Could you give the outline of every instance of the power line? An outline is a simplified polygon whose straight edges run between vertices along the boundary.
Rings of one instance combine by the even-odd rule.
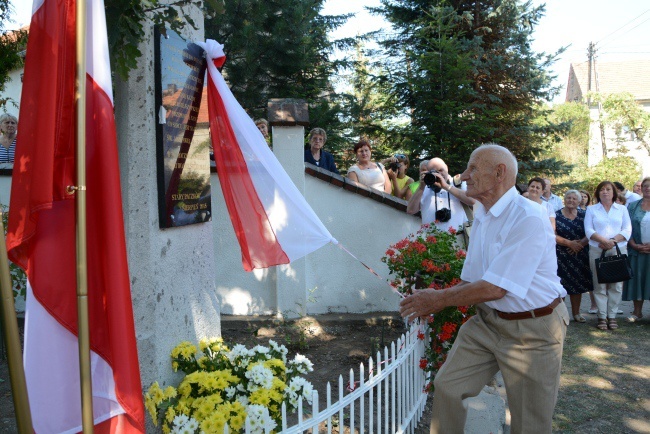
[[[598,44],[609,37],[638,19],[642,16],[649,12],[650,12],[650,8],[637,16],[631,20],[627,22],[622,26],[618,28],[598,41],[595,43]],[[637,25],[632,29],[625,33],[627,33],[637,27],[639,26]],[[640,25],[644,23],[646,21],[643,21],[643,22],[639,24]]]

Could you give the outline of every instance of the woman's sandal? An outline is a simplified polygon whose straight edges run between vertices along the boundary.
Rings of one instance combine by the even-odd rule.
[[[578,314],[576,315],[574,315],[574,321],[578,322],[579,323],[585,323],[586,321],[586,320],[582,315]]]
[[[616,319],[612,318],[608,320],[608,326],[609,330],[616,330],[618,327]]]
[[[600,330],[606,330],[608,329],[608,325],[606,320],[604,319],[598,319],[597,328]]]

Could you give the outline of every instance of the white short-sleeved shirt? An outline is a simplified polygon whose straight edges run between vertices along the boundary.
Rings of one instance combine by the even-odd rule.
[[[626,200],[626,204],[628,204],[639,200],[643,198],[642,197],[636,193],[626,190],[625,196]]]
[[[617,203],[613,203],[608,213],[600,202],[587,208],[584,223],[586,236],[589,240],[589,245],[597,248],[600,243],[590,238],[595,233],[609,239],[615,237],[618,233],[625,237],[625,241],[617,243],[620,248],[626,246],[632,232],[630,216],[626,207]]]
[[[489,307],[505,312],[522,312],[547,306],[558,297],[565,297],[566,293],[557,274],[557,267],[555,235],[547,215],[547,209],[519,195],[515,187],[511,187],[487,212],[481,203],[477,202],[474,207],[474,219],[471,242],[461,275],[461,279],[468,282],[483,280],[493,284],[507,291],[506,295],[498,300],[486,302]]]
[[[546,209],[548,217],[551,218],[556,218],[556,211],[554,208],[553,204],[549,202],[542,201],[540,205]]]
[[[439,193],[435,193],[433,189],[425,186],[420,202],[420,206],[423,224],[434,223],[436,219],[435,215],[436,211],[436,202],[437,204],[437,209],[450,208],[451,212],[451,217],[449,221],[436,223],[436,227],[443,231],[448,231],[450,227],[458,230],[468,219],[461,201],[455,196],[447,191],[441,189]],[[459,188],[466,191],[466,184],[463,182]],[[452,185],[451,177],[447,182]]]
[[[563,208],[564,207],[562,199],[558,196],[552,193],[551,193],[550,197],[547,199],[543,196],[541,196],[541,199],[545,202],[550,204],[553,209],[553,213]]]

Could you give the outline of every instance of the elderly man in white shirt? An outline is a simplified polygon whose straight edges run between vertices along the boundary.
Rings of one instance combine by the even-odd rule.
[[[421,210],[422,224],[433,223],[440,230],[447,231],[451,228],[458,231],[468,219],[462,203],[470,206],[474,205],[474,200],[466,196],[464,183],[457,187],[453,185],[446,163],[441,158],[433,158],[427,164],[427,170],[421,173],[419,186],[407,203],[407,213],[414,214]],[[429,172],[438,179],[431,188],[424,183],[424,176]]]
[[[562,300],[566,293],[558,278],[554,234],[544,209],[519,195],[515,187],[517,164],[515,157],[505,148],[495,144],[481,145],[472,154],[462,178],[467,182],[467,195],[476,200],[472,238],[461,276],[461,283],[447,290],[421,289],[400,302],[400,314],[406,318],[423,317],[449,306],[477,305],[477,314],[463,325],[445,363],[436,376],[431,433],[463,433],[467,410],[463,403],[464,398],[476,396],[500,369],[505,382],[511,416],[512,433],[550,433],[559,383],[563,344],[569,319],[568,311]]]

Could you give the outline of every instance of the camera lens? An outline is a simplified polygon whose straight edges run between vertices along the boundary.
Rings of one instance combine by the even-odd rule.
[[[435,184],[438,182],[438,178],[434,174],[438,172],[434,170],[433,170],[426,173],[423,178],[423,182],[424,182],[426,186],[434,190],[435,194],[441,191],[441,187]]]
[[[393,171],[397,171],[399,167],[399,163],[398,162],[394,162],[389,164],[389,169],[391,169]]]

